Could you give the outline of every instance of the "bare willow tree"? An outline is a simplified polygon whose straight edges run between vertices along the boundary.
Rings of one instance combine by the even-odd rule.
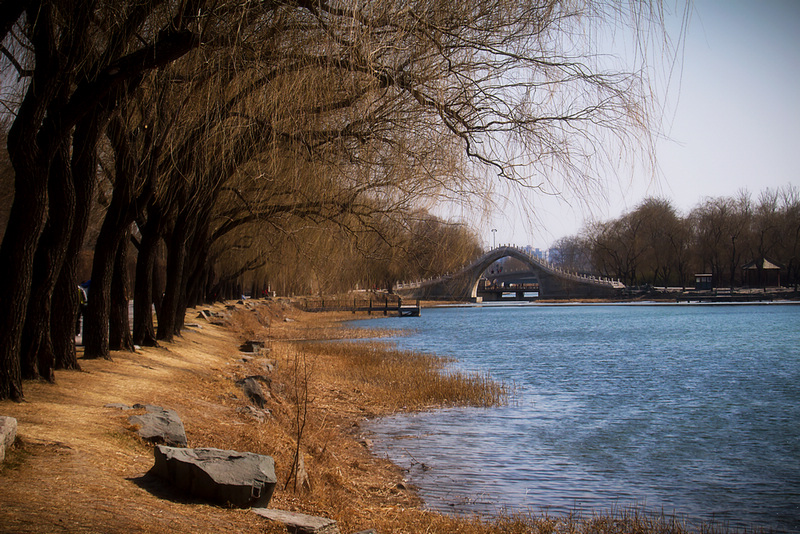
[[[591,167],[608,136],[622,136],[632,131],[648,132],[647,82],[639,75],[600,70],[588,55],[573,55],[582,25],[599,16],[624,14],[625,6],[566,5],[556,2],[533,5],[492,1],[460,6],[444,2],[410,3],[377,2],[355,5],[321,2],[295,14],[302,38],[285,34],[281,66],[274,67],[268,94],[249,104],[250,119],[258,109],[270,120],[263,136],[274,141],[270,156],[251,167],[250,176],[228,189],[225,216],[213,235],[221,235],[241,225],[262,223],[277,213],[294,213],[327,205],[329,218],[339,210],[363,215],[362,220],[412,210],[422,202],[487,198],[496,182],[491,173],[522,187],[537,187],[552,179],[525,175],[531,168],[554,173],[575,187],[582,187],[594,178]],[[638,3],[629,14],[653,21],[660,13]]]
[[[53,358],[37,348],[23,358],[19,342],[34,290],[46,305],[58,287],[69,292],[78,280],[60,279],[71,246],[83,237],[74,206],[79,181],[84,195],[91,194],[99,140],[105,135],[114,148],[114,197],[121,198],[100,256],[113,258],[132,219],[144,230],[152,219],[153,240],[168,243],[167,289],[159,318],[160,338],[169,339],[178,331],[193,289],[209,272],[210,242],[248,224],[274,224],[284,216],[316,221],[356,220],[367,228],[376,219],[445,201],[467,202],[489,199],[498,186],[574,188],[584,195],[609,139],[648,140],[651,105],[646,67],[609,65],[595,52],[605,44],[599,24],[627,22],[644,37],[662,17],[658,3],[477,0],[467,3],[446,0],[396,1],[191,1],[182,2],[85,0],[74,5],[45,0],[0,1],[0,37],[6,62],[20,75],[19,101],[8,106],[15,118],[7,143],[16,178],[14,199],[0,253],[0,291],[8,300],[0,312],[0,398],[21,398],[22,360],[28,364],[26,375],[50,378]],[[87,355],[108,357],[105,333],[109,276],[104,272],[90,299],[92,330]],[[35,254],[49,273],[34,280]],[[154,102],[162,90],[169,94],[152,109],[135,102]],[[146,169],[128,163],[145,153]],[[55,198],[68,207],[60,223]],[[153,109],[164,111],[163,120],[151,121]],[[125,175],[136,178],[133,191]],[[59,314],[69,324],[75,316]]]
[[[174,60],[198,45],[199,41],[198,21],[184,10],[196,7],[186,3],[165,17],[157,2],[113,5],[89,0],[71,3],[5,0],[0,5],[0,38],[4,58],[21,79],[16,85],[19,99],[6,103],[14,116],[7,144],[15,175],[15,194],[0,252],[0,292],[6,297],[0,315],[0,398],[22,398],[21,376],[51,378],[56,358],[51,349],[48,309],[72,241],[73,230],[80,231],[80,217],[76,218],[76,194],[91,188],[96,170],[93,159],[104,118],[136,83],[139,74]],[[25,321],[36,321],[29,345],[33,350],[22,351],[21,342]],[[76,281],[64,281],[69,284],[74,300]],[[62,320],[71,327],[74,314]],[[39,265],[39,274],[34,275],[34,264]]]

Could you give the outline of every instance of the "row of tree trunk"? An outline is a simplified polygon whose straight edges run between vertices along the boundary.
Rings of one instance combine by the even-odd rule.
[[[116,32],[111,32],[104,51],[94,49],[97,43],[87,28],[92,22],[80,2],[70,9],[45,1],[30,0],[0,3],[0,43],[17,24],[31,43],[33,68],[24,96],[8,134],[8,154],[15,173],[14,196],[0,252],[0,398],[22,399],[22,379],[53,380],[55,369],[78,369],[74,336],[79,302],[77,256],[83,247],[98,180],[98,147],[104,134],[111,140],[115,156],[113,195],[95,247],[88,306],[84,320],[86,358],[108,358],[110,348],[132,349],[134,344],[154,344],[151,308],[158,293],[153,290],[153,260],[158,242],[168,236],[170,227],[158,224],[158,207],[148,212],[148,202],[153,195],[152,184],[143,179],[129,152],[130,135],[118,121],[120,105],[137,89],[144,74],[176,60],[197,46],[198,41],[191,31],[172,22],[140,48],[130,51],[129,36],[145,23],[147,13],[132,14]],[[189,283],[183,270],[169,273],[168,298],[159,307],[159,336],[168,341],[179,329]],[[141,228],[144,245],[137,261],[137,272],[146,273],[136,279],[137,306],[135,336],[131,337],[127,309],[126,250],[134,220],[148,221]],[[169,251],[171,264],[174,256],[185,257],[186,251],[179,238],[171,237]],[[191,235],[191,227],[183,235]]]

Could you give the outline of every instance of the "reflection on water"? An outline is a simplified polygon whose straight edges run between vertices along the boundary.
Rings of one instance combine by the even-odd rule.
[[[759,526],[800,533],[800,306],[516,306],[425,310],[419,319],[380,319],[358,324],[384,328],[414,327],[414,334],[396,339],[401,347],[454,356],[461,370],[489,371],[494,378],[516,384],[519,394],[508,407],[493,409],[455,409],[379,420],[370,425],[377,454],[385,454],[405,468],[430,508],[442,511],[491,514],[505,508],[566,513],[578,509],[597,512],[636,506],[693,519],[713,520],[734,527]]]

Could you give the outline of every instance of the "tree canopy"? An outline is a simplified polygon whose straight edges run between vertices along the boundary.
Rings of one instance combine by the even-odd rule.
[[[105,201],[104,218],[94,241],[89,304],[85,314],[85,357],[108,357],[110,349],[170,340],[180,330],[186,307],[207,298],[245,272],[268,271],[286,258],[292,242],[310,266],[331,250],[350,250],[365,264],[380,260],[385,266],[369,283],[389,286],[399,277],[450,268],[442,247],[465,254],[477,241],[455,223],[425,214],[449,202],[486,203],[507,187],[534,189],[550,182],[585,193],[610,139],[626,139],[648,148],[654,110],[647,70],[640,61],[611,69],[600,52],[599,25],[627,25],[646,43],[664,15],[658,3],[489,0],[352,1],[348,0],[80,0],[0,0],[0,33],[4,115],[8,118],[7,151],[15,190],[0,251],[0,398],[22,398],[22,378],[53,378],[53,369],[78,367],[73,341],[79,257],[97,198]],[[127,322],[127,266],[130,240],[136,244],[133,339]],[[158,310],[158,332],[154,331],[150,308]],[[160,254],[166,256],[163,272],[157,269]]]
[[[755,200],[749,192],[743,190],[736,196],[705,199],[687,214],[680,214],[667,199],[648,198],[633,210],[615,219],[588,225],[580,235],[563,238],[553,247],[558,263],[566,268],[618,279],[631,286],[650,285],[686,287],[693,282],[695,273],[711,274],[714,287],[738,287],[748,283],[742,269],[749,262],[766,260],[777,263],[784,272],[783,281],[796,287],[800,280],[800,189],[788,185],[780,188],[763,190]]]

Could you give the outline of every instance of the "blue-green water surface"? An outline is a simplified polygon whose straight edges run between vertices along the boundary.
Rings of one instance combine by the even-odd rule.
[[[494,379],[516,385],[516,393],[507,407],[487,409],[453,409],[381,419],[370,424],[375,450],[409,470],[409,477],[430,508],[448,512],[492,514],[504,509],[562,514],[578,510],[588,513],[639,507],[693,521],[710,521],[734,528],[766,528],[781,532],[800,532],[800,305],[608,305],[475,307],[424,309],[421,318],[383,318],[358,322],[358,326],[412,330],[395,339],[400,347],[454,357],[458,370],[489,372]]]

